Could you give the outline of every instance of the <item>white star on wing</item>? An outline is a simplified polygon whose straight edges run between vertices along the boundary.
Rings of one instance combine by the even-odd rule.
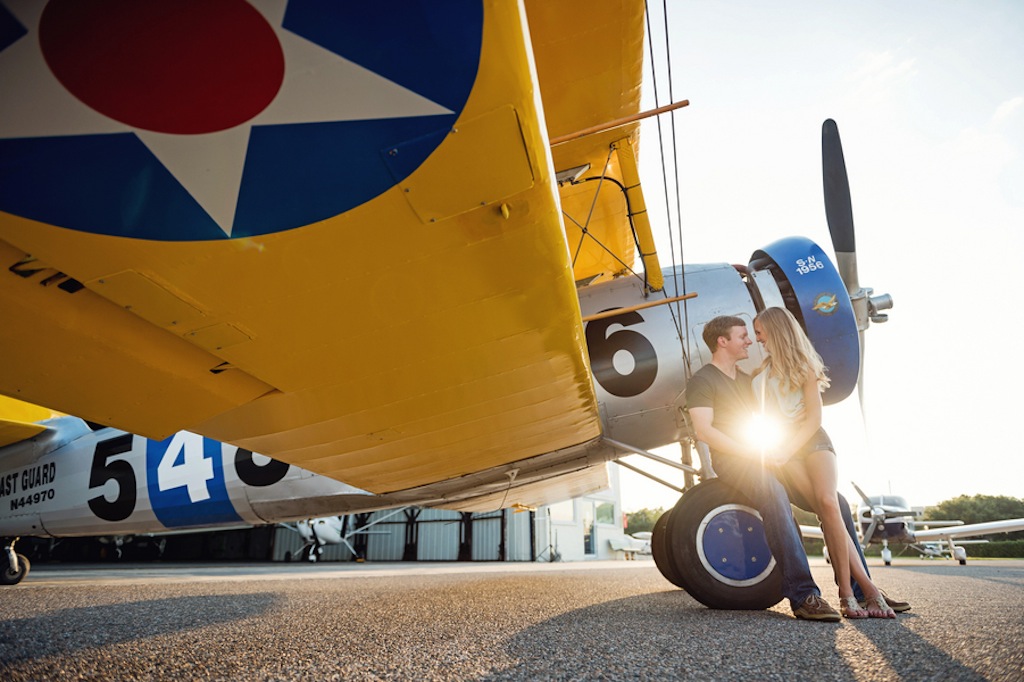
[[[36,36],[44,4],[30,0],[15,0],[4,3],[28,30],[28,34],[0,53],[0,77],[5,95],[0,99],[0,139],[133,132],[226,233],[231,234],[252,126],[381,119],[452,114],[451,110],[282,28],[285,0],[257,0],[251,3],[262,14],[276,33],[284,54],[285,72],[281,87],[271,104],[247,122],[220,132],[190,135],[173,135],[139,129],[108,118],[83,104],[63,87],[47,67]]]

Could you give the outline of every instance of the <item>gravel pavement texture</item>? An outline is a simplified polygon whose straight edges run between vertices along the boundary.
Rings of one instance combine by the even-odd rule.
[[[38,566],[21,585],[0,589],[0,672],[2,680],[845,680],[1024,680],[1024,560],[972,560],[964,567],[951,561],[895,560],[893,567],[871,566],[876,582],[891,595],[912,601],[913,609],[894,620],[863,620],[828,624],[793,620],[786,602],[764,611],[717,611],[707,609],[666,581],[650,561],[543,564],[289,564],[81,566]],[[817,558],[811,568],[826,597],[837,606],[830,567]]]

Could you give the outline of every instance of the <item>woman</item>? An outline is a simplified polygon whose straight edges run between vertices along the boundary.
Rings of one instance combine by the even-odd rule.
[[[757,340],[768,354],[753,378],[754,394],[766,412],[788,425],[783,442],[774,454],[775,465],[783,469],[792,486],[811,504],[820,519],[839,591],[842,615],[848,618],[895,618],[895,614],[867,574],[842,520],[837,495],[837,473],[836,456],[829,437],[821,427],[822,408],[821,393],[830,384],[822,361],[793,315],[783,308],[767,308],[756,317],[753,324]],[[859,605],[851,587],[851,574],[864,592],[866,608]]]

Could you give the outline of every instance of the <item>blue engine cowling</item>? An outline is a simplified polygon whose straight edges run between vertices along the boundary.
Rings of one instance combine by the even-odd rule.
[[[770,272],[788,309],[800,322],[828,369],[831,385],[823,395],[824,404],[834,404],[849,396],[857,385],[860,369],[860,340],[855,314],[845,285],[834,264],[817,244],[803,237],[790,237],[776,241],[753,254],[750,261],[750,270]]]

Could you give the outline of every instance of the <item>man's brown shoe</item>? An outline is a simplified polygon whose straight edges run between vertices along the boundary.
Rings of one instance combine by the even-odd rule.
[[[794,616],[798,619],[803,619],[828,622],[839,622],[841,618],[840,614],[831,607],[824,599],[817,595],[812,594],[805,599],[798,607],[793,610]]]
[[[901,613],[911,610],[910,602],[897,600],[890,597],[882,591],[880,591],[886,603],[895,613]],[[859,603],[863,608],[866,604],[866,600],[861,600]]]

